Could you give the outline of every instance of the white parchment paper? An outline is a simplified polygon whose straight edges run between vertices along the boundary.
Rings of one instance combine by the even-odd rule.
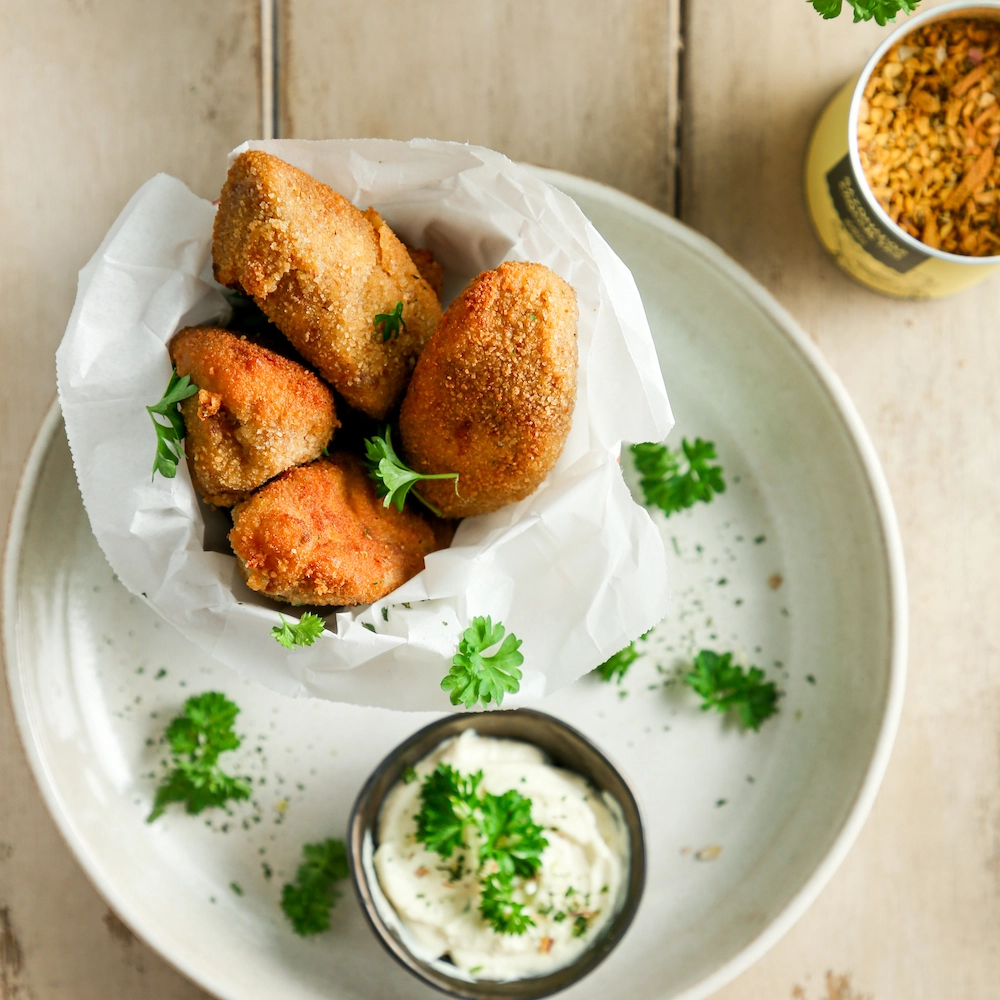
[[[179,328],[224,316],[226,304],[210,274],[213,206],[167,175],[156,175],[133,196],[80,276],[76,302],[57,356],[59,394],[83,500],[98,542],[123,584],[216,659],[282,693],[408,710],[450,709],[448,696],[440,687],[462,632],[476,615],[490,615],[523,640],[523,686],[503,706],[535,701],[589,671],[663,617],[669,604],[663,545],[649,515],[631,499],[617,463],[622,441],[663,440],[673,421],[640,297],[630,273],[571,199],[495,151],[439,141],[340,140],[320,141],[275,140],[244,144],[277,155],[338,190],[362,209],[373,204],[407,244],[432,247],[446,271],[445,302],[481,271],[509,259],[544,262],[575,287],[579,305],[579,386],[571,433],[556,467],[534,496],[494,513],[462,521],[451,548],[428,555],[424,571],[375,605],[330,612],[325,633],[312,647],[287,651],[268,636],[281,610],[295,618],[297,611],[252,594],[239,577],[233,555],[206,548],[206,523],[185,465],[173,480],[150,476],[156,438],[144,406],[160,399],[172,369],[165,344]]]

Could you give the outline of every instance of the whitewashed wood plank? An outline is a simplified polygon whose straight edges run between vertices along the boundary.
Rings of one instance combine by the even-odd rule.
[[[809,130],[828,98],[862,66],[888,28],[822,20],[800,0],[772,0],[752,5],[733,0],[690,0],[687,19],[681,179],[682,218],[714,239],[775,293],[816,340],[851,392],[882,457],[899,514],[908,561],[912,614],[910,677],[902,727],[883,791],[854,851],[809,913],[771,953],[717,996],[722,1000],[798,997],[829,1000],[961,997],[965,1000],[995,998],[1000,967],[995,930],[1000,920],[998,733],[1000,729],[1000,622],[995,595],[1000,584],[1000,535],[995,528],[1000,499],[1000,398],[995,387],[1000,358],[996,319],[997,278],[950,300],[915,304],[885,299],[855,284],[838,270],[812,234],[802,195],[802,166]],[[850,989],[827,983],[827,972],[850,977]]]
[[[0,518],[6,524],[14,488],[30,441],[55,391],[54,354],[73,303],[77,274],[135,188],[159,170],[175,174],[203,196],[215,197],[225,175],[225,154],[233,145],[261,133],[259,0],[160,0],[140,4],[125,0],[6,0],[0,12],[0,297],[0,341],[4,362],[0,385],[0,416],[4,447],[0,455]],[[33,782],[17,739],[4,685],[0,700],[0,995],[5,1000],[99,1000],[154,997],[166,1000],[194,1000],[205,995],[134,937],[108,909],[62,842]]]
[[[511,157],[574,172],[611,184],[666,210],[674,209],[678,0],[497,0],[471,3],[466,0],[340,0],[283,0],[282,47],[284,61],[280,105],[283,135],[308,138],[369,136],[407,139],[418,136],[473,142],[500,150]]]

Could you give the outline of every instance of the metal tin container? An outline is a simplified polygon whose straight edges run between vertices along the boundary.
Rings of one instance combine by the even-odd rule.
[[[1000,256],[963,256],[928,246],[896,225],[871,192],[859,158],[857,129],[859,109],[870,77],[887,51],[914,30],[928,23],[956,18],[1000,20],[1000,0],[958,0],[913,16],[883,41],[857,79],[848,83],[825,108],[813,131],[806,156],[805,183],[809,212],[820,240],[844,270],[861,283],[883,294],[904,298],[938,298],[958,292],[986,278],[1000,266]]]

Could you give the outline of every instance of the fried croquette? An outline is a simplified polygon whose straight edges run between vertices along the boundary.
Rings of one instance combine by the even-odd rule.
[[[318,377],[303,366],[221,328],[193,327],[181,330],[171,341],[168,349],[179,376],[189,375],[200,392],[179,403],[186,427],[185,448],[194,485],[207,502],[217,506],[230,506],[245,499],[251,491],[290,467],[311,461],[321,454],[338,426],[332,392]]]
[[[440,301],[443,289],[444,273],[442,266],[437,261],[433,250],[428,248],[414,248],[406,245],[407,251],[419,274],[430,286]]]
[[[242,572],[250,588],[277,599],[297,604],[342,606],[369,603],[384,596],[424,569],[424,556],[447,543],[444,538],[437,539],[430,524],[416,512],[384,507],[360,458],[349,453],[337,453],[310,465],[291,470],[267,485],[233,511],[234,527],[228,536]]]
[[[481,273],[449,308],[418,362],[401,410],[399,424],[405,458],[416,471],[427,473],[459,472],[458,484],[448,480],[419,482],[419,492],[448,518],[485,514],[530,495],[541,483],[559,458],[570,428],[576,392],[578,311],[574,289],[546,266],[532,263],[504,263],[494,270]]]
[[[235,159],[228,173],[214,225],[213,252],[215,276],[222,284],[245,291],[310,364],[340,391],[348,403],[374,417],[383,419],[403,393],[417,357],[441,318],[440,302],[394,233],[373,210],[363,213],[335,191],[277,157],[260,151],[247,151]],[[402,302],[402,323],[376,323],[376,316],[390,316]]]

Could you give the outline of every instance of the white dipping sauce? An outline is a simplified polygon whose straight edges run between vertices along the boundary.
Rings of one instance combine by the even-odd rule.
[[[418,957],[431,959],[449,956],[456,966],[477,979],[510,980],[542,975],[570,964],[589,948],[620,906],[629,865],[626,832],[618,804],[611,798],[604,799],[580,776],[552,766],[537,747],[521,742],[480,737],[471,729],[443,743],[415,766],[417,780],[397,783],[385,798],[379,817],[378,842],[373,862],[383,891],[413,940]],[[483,771],[482,790],[498,795],[513,789],[531,800],[531,815],[547,841],[536,876],[527,882],[516,881],[515,897],[535,923],[520,935],[498,934],[479,914],[479,884],[474,853],[460,850],[446,860],[415,840],[422,780],[443,762],[465,775]],[[465,867],[473,870],[454,880],[457,857],[469,854]]]

